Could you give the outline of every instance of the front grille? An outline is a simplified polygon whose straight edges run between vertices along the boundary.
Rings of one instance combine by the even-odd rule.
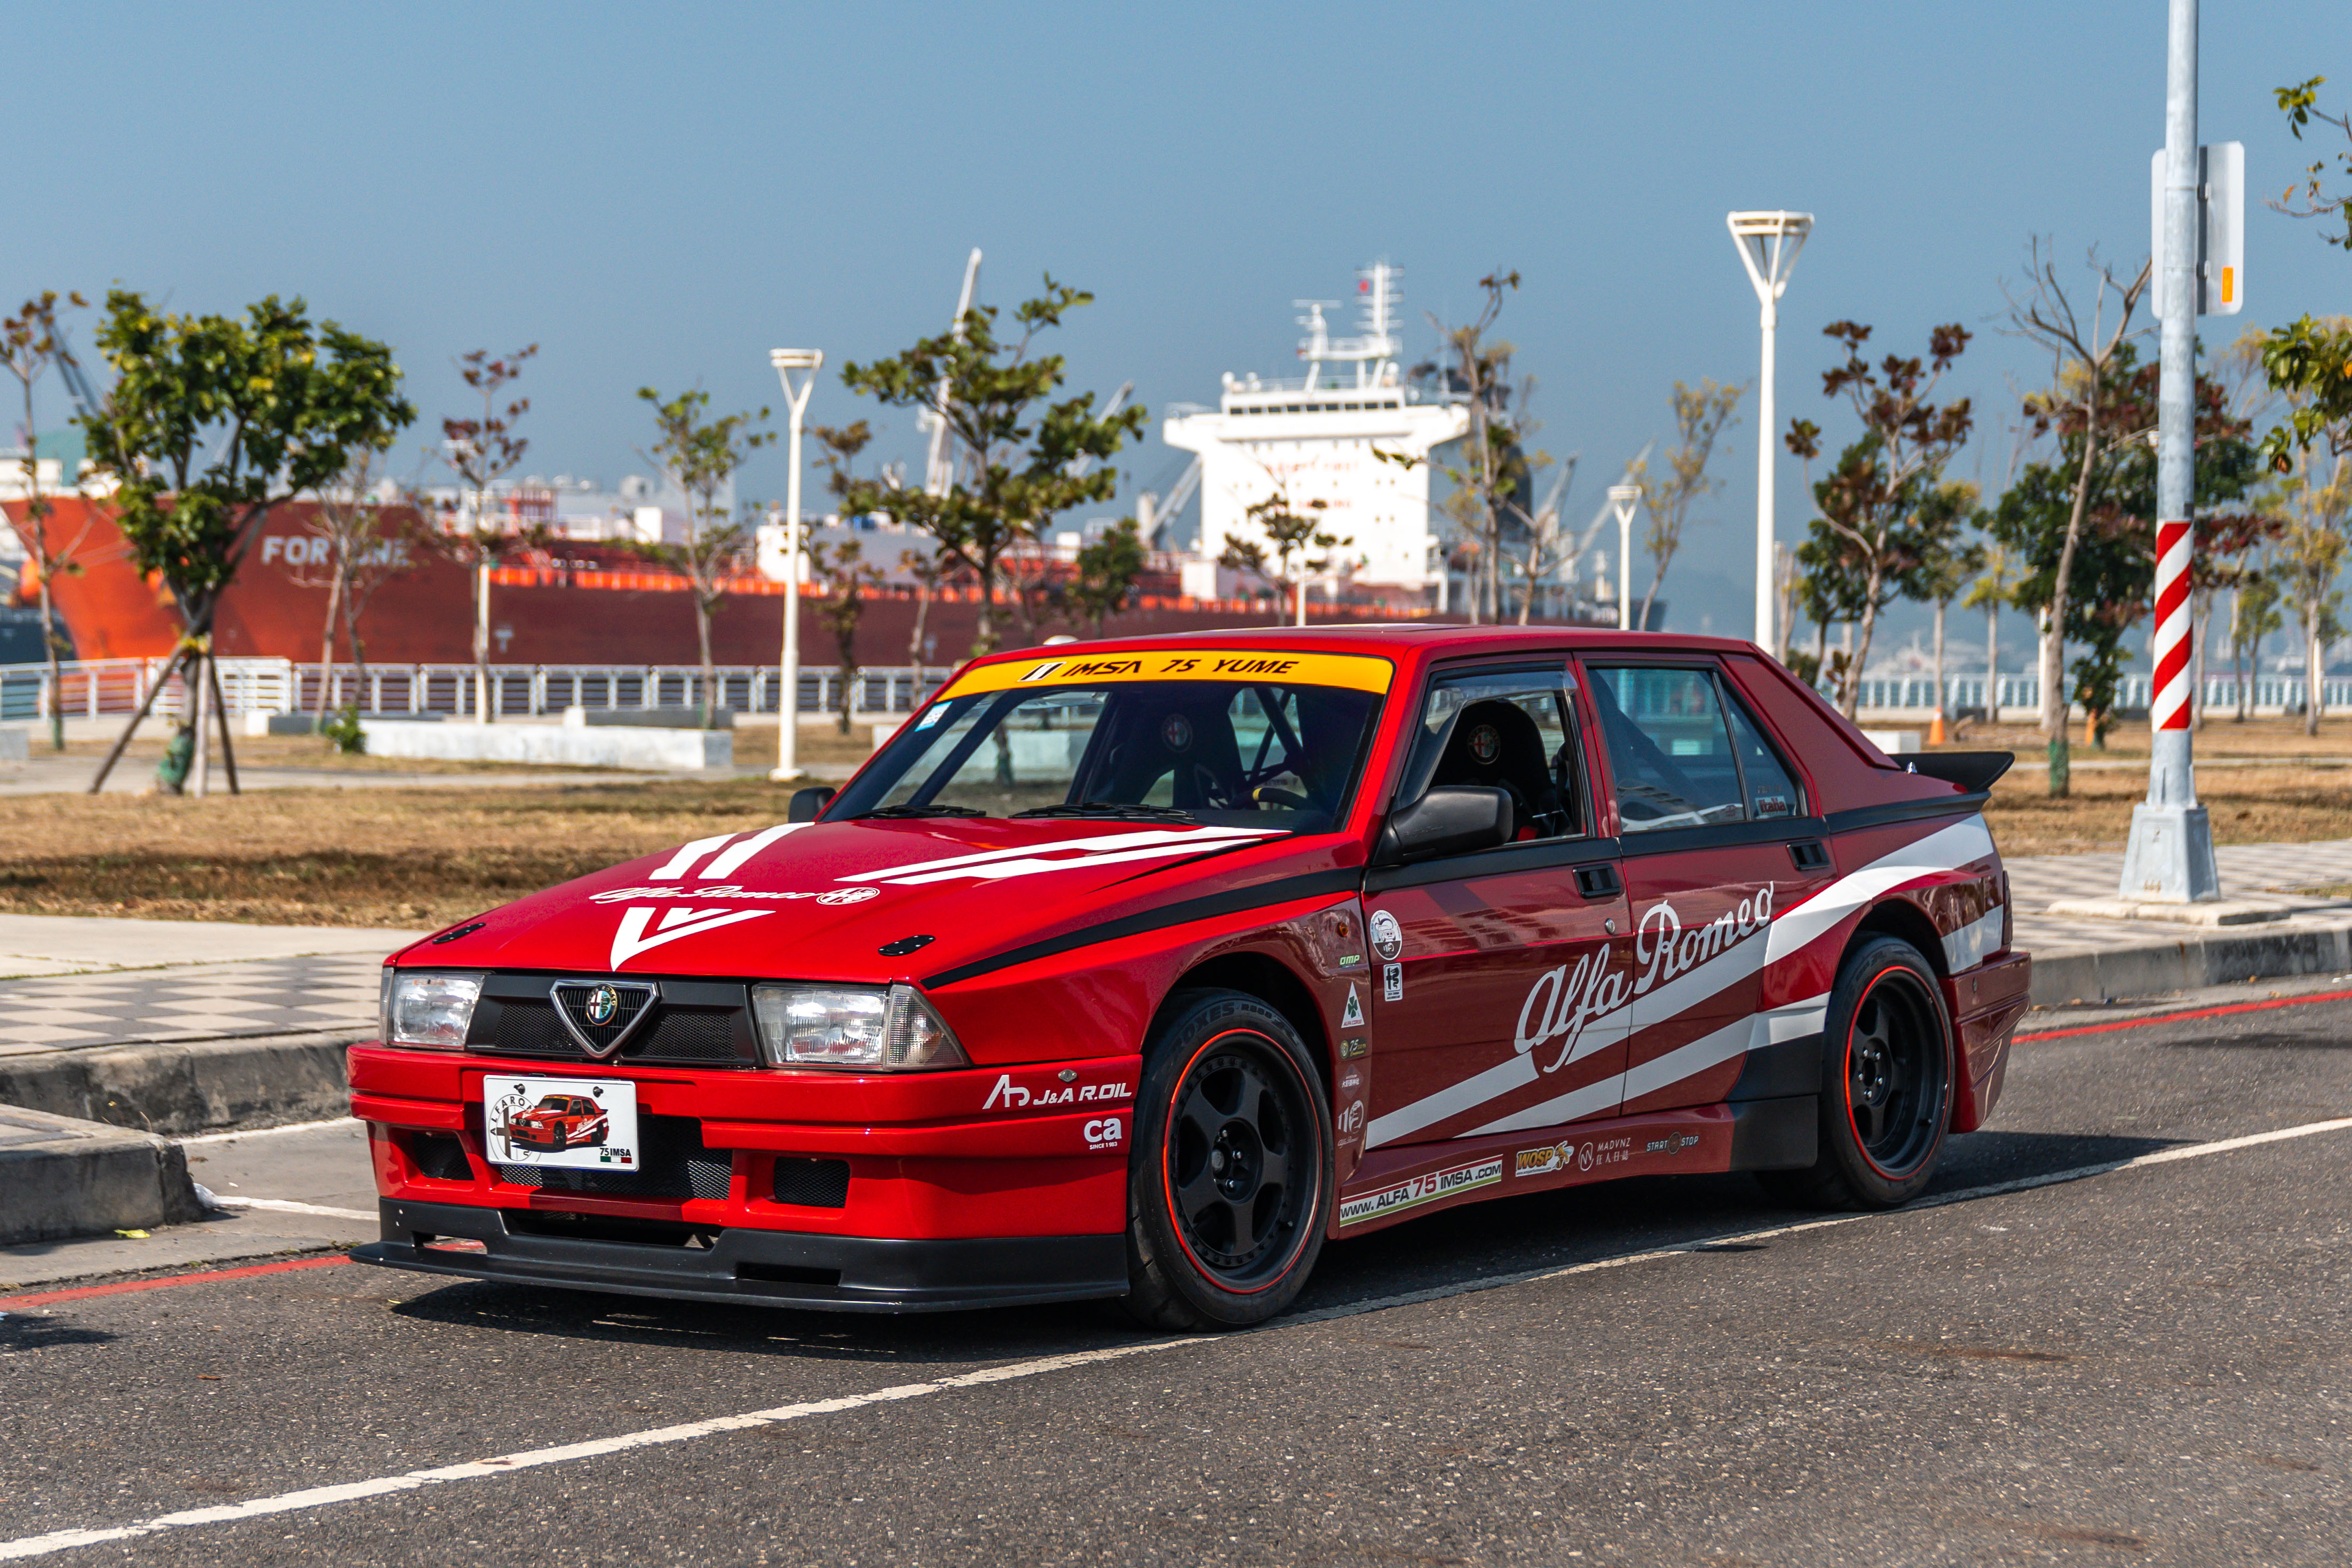
[[[652,1016],[629,1032],[614,1058],[596,1058],[585,1052],[561,1018],[550,992],[560,984],[568,992],[591,992],[598,982],[551,975],[494,974],[487,980],[469,1030],[467,1047],[474,1052],[586,1062],[601,1060],[722,1067],[752,1067],[759,1061],[745,986],[739,983],[662,980]],[[592,1031],[592,1038],[608,1036],[616,1030]]]
[[[639,1116],[640,1168],[633,1172],[503,1163],[496,1167],[501,1181],[546,1192],[684,1201],[689,1199],[723,1200],[730,1195],[732,1157],[729,1152],[702,1148],[698,1122],[692,1118],[644,1115]]]
[[[775,1160],[772,1191],[775,1203],[833,1208],[845,1207],[850,1174],[848,1163],[841,1160],[824,1160],[785,1156]]]

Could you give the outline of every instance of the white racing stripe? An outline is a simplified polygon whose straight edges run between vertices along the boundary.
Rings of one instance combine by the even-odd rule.
[[[1946,827],[1894,851],[1861,869],[1836,879],[1807,900],[1780,914],[1771,928],[1768,963],[1792,954],[1841,922],[1866,902],[1918,877],[1956,870],[1996,853],[1989,829],[1980,816]]]
[[[0,1562],[22,1561],[89,1545],[137,1539],[175,1529],[249,1520],[403,1492],[437,1484],[470,1480],[901,1402],[962,1388],[1010,1382],[1165,1350],[1248,1342],[1249,1333],[1156,1341],[1019,1362],[942,1379],[512,1454],[467,1463],[318,1488],[151,1518],[121,1526],[58,1531],[0,1542]],[[1559,1279],[1678,1257],[1703,1256],[1707,1247],[1889,1219],[1928,1209],[2351,1129],[2352,1118],[2342,1118],[2154,1152],[2149,1154],[1937,1194],[1895,1210],[1843,1215],[1794,1224],[1719,1234],[1667,1247],[1569,1266],[1486,1277],[1286,1316],[1262,1331],[1276,1332],[1339,1319],[1520,1284]]]

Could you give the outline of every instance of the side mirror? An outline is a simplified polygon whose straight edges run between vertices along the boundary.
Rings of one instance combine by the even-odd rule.
[[[837,790],[832,786],[815,786],[797,790],[791,795],[787,816],[788,823],[814,822],[836,795]]]
[[[1517,826],[1511,795],[1498,786],[1445,785],[1430,788],[1421,798],[1393,813],[1383,833],[1384,858],[1394,863],[1407,863],[1498,847],[1510,842]]]

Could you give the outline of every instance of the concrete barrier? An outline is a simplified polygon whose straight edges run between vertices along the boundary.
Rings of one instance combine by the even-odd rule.
[[[190,1180],[183,1149],[163,1137],[33,1110],[0,1105],[0,1246],[184,1223],[201,1217],[203,1210]]]
[[[368,754],[383,757],[496,762],[552,766],[606,767],[655,772],[692,773],[732,770],[734,740],[730,731],[714,731],[573,726],[534,721],[487,724],[372,720],[362,721]]]
[[[2203,987],[2263,979],[2352,973],[2352,921],[2322,925],[2221,928],[2169,939],[2100,947],[2034,951],[2031,996],[2036,1006],[2142,998]]]
[[[641,728],[678,730],[698,730],[703,728],[698,708],[596,709],[573,706],[562,710],[562,723],[569,728]],[[735,723],[735,712],[722,707],[712,715],[712,729],[731,731]]]
[[[249,737],[286,735],[300,736],[313,734],[316,729],[316,716],[306,713],[275,713],[260,711],[249,711],[244,715],[244,733]]]
[[[0,728],[0,762],[25,762],[30,759],[29,731],[23,727]]]

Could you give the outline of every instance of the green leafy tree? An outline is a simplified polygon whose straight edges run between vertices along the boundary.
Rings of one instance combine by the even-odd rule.
[[[2095,281],[2086,315],[2063,283],[2038,237],[2029,247],[2028,281],[2019,292],[2003,282],[2010,331],[2048,352],[2053,363],[2048,388],[2025,399],[2024,412],[2036,439],[2056,432],[2073,458],[2071,505],[2054,558],[2036,571],[2038,607],[2044,608],[2039,662],[2042,726],[2051,746],[2050,785],[2053,795],[2065,794],[2067,745],[2063,648],[2074,601],[2074,563],[2094,493],[2106,482],[2106,469],[2152,426],[2151,411],[2129,403],[2131,321],[2152,277],[2149,264],[2144,261],[2126,282],[2092,254],[2089,264]]]
[[[1351,539],[1325,532],[1314,514],[1325,510],[1328,503],[1319,498],[1307,502],[1305,514],[1293,510],[1285,487],[1278,485],[1270,494],[1244,509],[1251,524],[1265,539],[1231,539],[1220,557],[1220,566],[1257,575],[1294,612],[1294,625],[1306,626],[1306,588],[1310,578],[1331,569],[1335,561],[1328,552],[1352,543]]]
[[[539,345],[531,344],[494,360],[487,350],[471,351],[457,363],[462,381],[483,400],[479,417],[444,417],[442,461],[458,479],[463,490],[456,514],[445,518],[439,530],[421,536],[432,548],[467,572],[472,587],[475,616],[476,712],[478,722],[496,722],[499,706],[489,672],[492,570],[521,551],[544,548],[552,536],[544,525],[501,509],[494,489],[520,466],[529,440],[516,434],[516,426],[530,408],[529,398],[515,397],[501,410],[498,399],[520,376],[525,363],[537,353]],[[418,498],[420,513],[430,516],[430,508]]]
[[[1052,402],[1067,377],[1063,356],[1031,353],[1039,332],[1060,326],[1070,310],[1092,302],[1093,296],[1045,277],[1042,293],[1013,311],[1020,335],[1008,342],[998,337],[996,308],[976,305],[950,331],[922,340],[892,358],[843,368],[844,384],[889,406],[929,410],[940,418],[961,456],[961,479],[940,495],[907,489],[889,478],[853,479],[841,496],[845,515],[885,513],[929,535],[954,563],[971,572],[981,588],[974,654],[998,647],[996,604],[1006,555],[1035,542],[1042,525],[1058,512],[1116,495],[1118,472],[1105,463],[1143,427],[1147,411],[1138,405],[1099,416],[1092,392]]]
[[[1863,429],[1814,491],[1820,524],[1844,544],[1843,568],[1857,574],[1858,641],[1842,692],[1842,706],[1850,720],[1859,705],[1861,670],[1866,667],[1879,614],[1897,597],[1914,596],[1913,576],[1938,535],[1958,526],[1958,517],[1940,497],[1939,474],[1973,429],[1972,402],[1964,396],[1938,405],[1931,398],[1943,376],[1964,351],[1971,334],[1957,323],[1933,328],[1925,358],[1888,354],[1874,367],[1863,357],[1871,327],[1840,321],[1823,330],[1846,351],[1845,362],[1823,374],[1823,395],[1846,401]],[[1808,463],[1822,451],[1818,425],[1794,419],[1785,443]]]
[[[81,571],[78,557],[94,521],[86,510],[80,528],[67,534],[52,523],[56,510],[45,496],[40,481],[34,401],[35,384],[51,365],[72,363],[59,332],[56,317],[59,295],[46,289],[0,323],[0,361],[19,380],[23,401],[25,442],[21,462],[26,496],[18,530],[35,575],[43,642],[49,668],[50,731],[54,750],[65,750],[60,661],[67,644],[57,626],[52,584],[55,577]],[[84,308],[88,302],[77,292],[65,296],[72,308]]]
[[[217,681],[211,668],[211,636],[220,601],[274,508],[343,471],[360,448],[385,450],[415,416],[389,348],[328,321],[312,326],[303,301],[268,298],[236,317],[159,314],[134,290],[111,289],[97,344],[118,374],[106,407],[84,421],[93,462],[116,482],[116,519],[140,571],[159,574],[180,616],[184,636],[173,660],[195,699],[182,730],[194,756],[199,791],[205,778],[200,711]],[[96,793],[148,709],[142,705],[89,786]]]
[[[1634,482],[1640,487],[1645,524],[1643,546],[1654,562],[1653,580],[1645,595],[1636,626],[1647,628],[1653,625],[1653,612],[1671,564],[1681,548],[1693,505],[1722,488],[1720,481],[1710,477],[1709,466],[1724,430],[1737,423],[1737,408],[1747,389],[1745,385],[1726,385],[1703,378],[1696,390],[1677,380],[1669,396],[1676,431],[1676,444],[1667,455],[1664,473],[1653,475],[1645,463],[1634,464]]]
[[[2317,109],[2317,89],[2326,82],[2325,76],[2315,76],[2300,85],[2274,89],[2278,107],[2287,117],[2292,133],[2300,142],[2315,121],[2342,133],[2348,147],[2313,163],[2304,170],[2301,196],[2292,185],[2270,206],[2289,216],[2336,221],[2343,232],[2326,237],[2330,244],[2352,253],[2352,114],[2327,115]],[[2331,163],[2335,174],[2347,182],[2343,188],[2329,188]]]
[[[1071,613],[1087,627],[1092,636],[1100,637],[1106,621],[1132,604],[1139,579],[1150,562],[1135,518],[1124,518],[1077,552],[1075,574],[1066,593]]]
[[[1909,579],[1912,595],[1932,606],[1932,652],[1935,712],[1944,715],[1946,689],[1946,624],[1948,606],[1984,568],[1985,546],[1966,536],[1981,522],[1978,487],[1965,481],[1947,481],[1939,485],[1919,510],[1920,555]]]
[[[638,541],[630,545],[633,552],[686,578],[696,614],[700,674],[700,724],[705,730],[715,726],[718,697],[711,637],[712,621],[724,598],[728,580],[742,571],[754,548],[755,533],[751,525],[730,518],[722,498],[733,478],[759,447],[774,442],[775,434],[755,428],[769,417],[769,409],[709,417],[709,395],[697,388],[666,400],[652,387],[643,387],[635,395],[654,408],[658,436],[649,457],[673,478],[688,501],[682,539],[676,541]]]

